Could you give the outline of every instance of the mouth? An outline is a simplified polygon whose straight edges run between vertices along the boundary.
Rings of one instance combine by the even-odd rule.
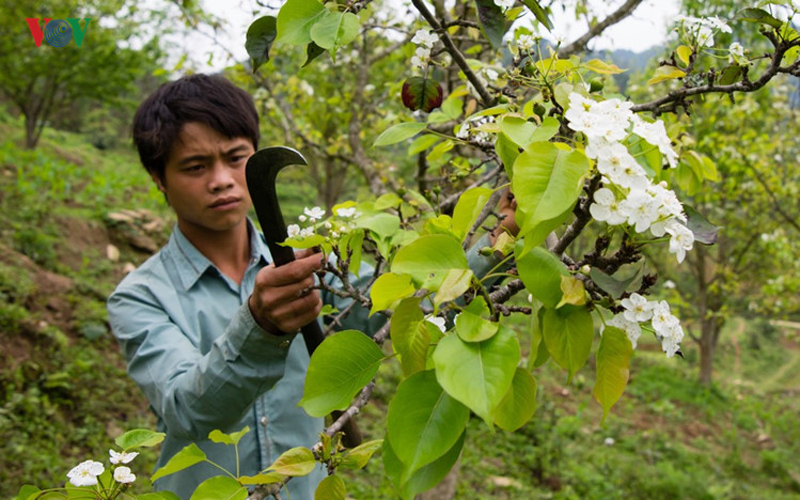
[[[214,201],[210,206],[210,208],[218,210],[224,210],[233,208],[237,206],[241,202],[241,198],[231,197],[223,198]]]

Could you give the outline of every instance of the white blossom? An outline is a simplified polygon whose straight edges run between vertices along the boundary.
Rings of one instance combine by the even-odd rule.
[[[127,484],[134,482],[136,478],[135,474],[132,473],[130,468],[122,466],[124,467],[117,467],[114,471],[113,476],[114,480],[120,483]]]
[[[314,231],[313,227],[308,227],[301,230],[300,231],[299,236],[303,238],[306,238],[314,235]]]
[[[336,214],[340,217],[347,218],[354,217],[356,214],[356,208],[354,207],[349,207],[345,208],[341,208],[337,209]]]
[[[68,472],[67,476],[71,484],[75,486],[92,486],[97,484],[97,477],[101,475],[105,470],[102,463],[90,460],[86,460],[75,467]]]
[[[429,30],[419,29],[415,34],[411,41],[412,43],[426,47],[430,49],[438,40],[438,36],[434,33]]]
[[[309,217],[315,219],[322,219],[325,215],[325,210],[324,210],[318,206],[316,206],[311,209],[306,207],[304,210],[304,214]]]
[[[737,42],[733,42],[729,47],[729,63],[735,63],[741,65],[746,65],[750,62],[745,58],[743,46]]]
[[[628,217],[627,221],[629,225],[634,226],[635,230],[640,233],[646,231],[653,223],[659,219],[658,206],[650,195],[643,191],[632,191],[620,204],[620,208]]]
[[[307,216],[305,215],[301,215],[297,217],[300,222],[306,222],[307,220]]]
[[[510,8],[514,6],[515,0],[494,0],[494,3],[504,11],[508,10]]]
[[[669,246],[669,251],[675,254],[678,262],[681,263],[685,257],[686,251],[692,250],[694,241],[694,233],[685,226],[676,220],[672,218],[665,226],[665,231],[671,235]]]
[[[594,194],[594,202],[589,208],[592,217],[599,221],[614,225],[618,225],[624,223],[627,219],[627,215],[620,210],[620,207],[613,192],[607,188],[600,188]]]
[[[662,155],[666,158],[669,165],[673,168],[676,166],[678,156],[672,147],[671,142],[667,134],[663,121],[659,120],[652,123],[647,122],[637,115],[634,115],[631,120],[633,124],[633,133],[642,138],[649,143],[658,148]]]
[[[683,338],[684,334],[678,318],[671,313],[669,304],[663,300],[653,304],[651,323],[662,345],[662,349],[666,353],[667,357],[671,357],[676,353]]]
[[[426,316],[425,320],[437,326],[440,330],[440,331],[444,332],[446,331],[445,320],[446,319],[436,316]]]
[[[611,437],[607,437],[604,441],[604,445],[608,446],[612,446],[615,444],[615,440]]]
[[[520,51],[528,52],[532,50],[537,44],[538,38],[530,35],[522,34],[516,40],[516,45]]]
[[[640,322],[627,320],[624,314],[617,314],[607,322],[607,325],[619,328],[625,332],[634,349],[637,347],[637,342],[641,335],[641,327],[639,323]]]
[[[109,452],[110,457],[109,461],[113,464],[128,464],[140,453],[136,452],[118,452],[110,449]]]
[[[649,302],[646,298],[637,293],[632,293],[629,297],[620,301],[620,304],[626,309],[623,313],[626,320],[634,322],[642,322],[650,320],[652,316],[653,303]]]
[[[294,238],[300,235],[301,230],[298,224],[290,224],[287,228],[287,234],[289,238]]]

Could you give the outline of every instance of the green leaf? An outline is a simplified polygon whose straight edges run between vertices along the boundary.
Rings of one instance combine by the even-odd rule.
[[[487,340],[496,334],[499,329],[499,323],[493,322],[484,318],[490,316],[490,311],[483,297],[477,297],[460,313],[455,317],[455,327],[457,335],[466,342],[479,342]]]
[[[255,73],[260,66],[270,60],[269,51],[277,35],[277,18],[273,16],[262,16],[254,21],[247,30],[245,47],[251,60],[252,70]]]
[[[484,207],[491,197],[493,193],[492,189],[481,187],[466,190],[460,197],[454,209],[452,229],[461,240],[468,234]]]
[[[419,494],[432,488],[443,480],[455,464],[459,457],[465,441],[466,432],[462,432],[461,436],[453,446],[441,457],[417,470],[410,475],[405,472],[405,467],[392,448],[388,440],[384,440],[382,454],[385,470],[403,500],[411,500]]]
[[[428,149],[441,140],[441,137],[433,134],[425,134],[416,138],[409,147],[408,153],[410,157],[411,156],[419,153]]]
[[[366,442],[354,448],[346,450],[340,455],[341,461],[338,466],[349,469],[356,470],[364,468],[373,455],[383,447],[383,439],[379,439]]]
[[[674,66],[664,65],[665,66],[660,66],[654,71],[653,75],[646,83],[647,85],[651,85],[666,81],[685,77],[686,73],[682,70]]]
[[[193,442],[171,457],[167,463],[156,471],[151,478],[153,482],[160,478],[183,470],[193,465],[207,460],[205,453]]]
[[[422,467],[433,462],[447,453],[457,442],[462,435],[469,418],[469,410],[446,393],[437,382],[435,373],[431,371],[423,371],[415,374],[401,382],[394,397],[389,405],[387,421],[387,437],[397,457],[404,464],[404,472],[400,484],[407,482],[411,475]]]
[[[227,476],[216,476],[203,481],[197,488],[191,496],[189,500],[243,500],[247,498],[249,492],[236,480]]]
[[[376,312],[391,308],[394,303],[414,294],[416,290],[409,275],[400,275],[389,272],[381,275],[377,279],[370,290],[370,297],[372,302],[371,315]]]
[[[570,276],[564,264],[552,253],[538,246],[523,255],[520,244],[516,246],[516,262],[519,275],[527,290],[537,299],[550,309],[554,309],[562,299],[561,282],[562,276]]]
[[[419,122],[404,122],[391,127],[380,134],[373,144],[373,147],[385,146],[397,143],[409,139],[426,128],[426,124]]]
[[[346,487],[344,482],[339,475],[331,475],[326,477],[320,482],[315,491],[314,498],[316,500],[345,500],[346,496]]]
[[[433,303],[435,313],[444,302],[455,300],[463,294],[470,288],[472,280],[474,276],[472,270],[456,269],[450,269],[447,273],[438,290],[434,297]]]
[[[386,213],[377,213],[375,214],[369,214],[358,218],[354,223],[357,227],[366,229],[372,232],[377,240],[390,240],[400,229],[400,222],[397,216]]]
[[[250,430],[249,426],[245,426],[242,430],[234,433],[228,434],[223,433],[219,430],[214,430],[209,433],[209,440],[215,443],[220,443],[230,445],[237,445],[243,436],[247,434]]]
[[[516,221],[520,226],[520,237],[532,231],[539,223],[560,217],[575,203],[582,191],[584,177],[590,171],[590,163],[583,153],[567,149],[550,142],[538,142],[530,145],[516,160],[513,166],[514,174],[512,182],[512,190],[515,194],[518,205]]]
[[[338,48],[348,44],[354,40],[357,36],[360,28],[360,23],[357,16],[350,12],[334,12],[321,19],[312,26],[309,33],[313,42],[318,46],[331,52],[332,58],[335,63],[335,53]]]
[[[504,115],[498,122],[501,132],[505,135],[520,147],[524,148],[532,141],[531,139],[537,127],[534,123],[530,122],[519,116],[513,115]]]
[[[687,226],[692,232],[697,242],[709,245],[716,243],[719,231],[719,227],[714,225],[692,207],[688,205],[684,205],[684,211],[686,212],[687,220]]]
[[[734,83],[738,81],[743,74],[742,68],[737,64],[732,64],[724,68],[721,72],[717,82],[720,85],[729,85]]]
[[[310,31],[313,25],[325,17],[331,14],[318,0],[287,0],[278,13],[276,25],[277,27],[277,39],[276,41],[290,45],[306,45],[312,42]]]
[[[262,473],[252,476],[240,476],[238,479],[241,484],[248,485],[256,485],[275,484],[284,481],[287,476],[274,472]]]
[[[164,441],[165,433],[156,432],[146,429],[134,429],[132,430],[128,431],[115,439],[115,444],[125,451],[141,447],[152,447]]]
[[[502,46],[502,39],[506,30],[506,21],[502,9],[492,0],[476,0],[476,5],[480,27],[486,38],[494,48],[498,48]]]
[[[431,336],[422,312],[419,306],[422,298],[410,297],[402,300],[395,310],[390,325],[390,334],[392,341],[392,347],[399,356],[404,375],[409,376],[421,371],[425,370],[428,350],[431,343]]]
[[[632,344],[623,330],[615,327],[605,327],[596,356],[596,381],[593,391],[594,396],[603,409],[603,415],[602,420],[604,421],[611,407],[619,400],[627,385],[629,377],[629,362],[633,352]]]
[[[314,60],[325,52],[325,50],[312,42],[307,45],[306,54],[306,59],[302,66],[303,68],[307,66]]]
[[[310,236],[294,238],[287,238],[281,245],[290,247],[296,249],[304,249],[311,248],[322,245],[327,240],[323,235],[315,234]]]
[[[469,270],[466,254],[458,240],[446,235],[434,234],[422,236],[397,252],[391,266],[391,271],[398,274],[409,274],[417,285],[436,292],[451,270]]]
[[[495,150],[503,164],[505,170],[510,179],[513,179],[513,165],[519,155],[518,145],[505,134],[501,132],[497,136],[495,143]]]
[[[316,460],[311,450],[304,447],[296,447],[288,450],[276,459],[265,471],[273,472],[282,475],[294,477],[307,475],[313,471],[316,464]]]
[[[39,488],[32,485],[23,485],[19,490],[14,500],[27,500],[31,497],[41,492]]]
[[[536,397],[537,385],[535,380],[529,371],[517,366],[511,387],[499,404],[494,414],[494,423],[504,430],[513,432],[521,427],[531,419],[535,412],[536,406]]]
[[[613,64],[610,64],[598,59],[593,59],[583,64],[585,68],[596,73],[604,75],[612,75],[622,73],[626,71]]]
[[[375,375],[383,358],[383,353],[376,343],[363,333],[355,330],[345,330],[326,338],[312,355],[306,377],[303,398],[299,403],[310,416],[322,417],[334,410],[343,410],[349,405],[353,398]]]
[[[497,334],[483,342],[471,343],[465,342],[456,335],[450,335],[440,341],[433,355],[437,379],[448,394],[465,405],[482,418],[488,425],[492,425],[494,411],[510,387],[513,379],[515,369],[520,358],[520,348],[516,336],[512,330],[501,326]]]
[[[405,107],[413,111],[420,110],[427,113],[441,106],[443,101],[443,91],[441,86],[438,81],[430,77],[415,76],[407,79],[402,86],[401,97],[403,103]]]
[[[172,492],[168,491],[160,491],[158,492],[154,492],[142,494],[136,496],[136,500],[181,500],[179,496]]]
[[[612,276],[610,276],[593,266],[590,272],[590,276],[593,282],[604,291],[610,294],[612,298],[619,299],[627,291],[632,291],[639,288],[644,270],[644,266],[624,266]]]
[[[736,17],[739,19],[750,22],[758,23],[767,25],[780,30],[784,23],[774,17],[765,10],[756,8],[746,8],[739,12]]]
[[[553,24],[549,17],[545,11],[541,6],[537,0],[521,0],[524,5],[533,13],[537,20],[549,30],[553,29]]]
[[[547,308],[544,314],[542,326],[545,343],[550,354],[557,363],[569,373],[568,382],[571,381],[573,375],[584,365],[590,354],[594,335],[594,327],[591,315],[585,307],[565,306],[557,310]]]

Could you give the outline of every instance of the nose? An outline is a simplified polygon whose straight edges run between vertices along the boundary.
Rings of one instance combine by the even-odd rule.
[[[234,186],[234,180],[233,173],[229,167],[222,161],[214,162],[209,180],[209,190],[212,192],[218,192],[226,190]]]

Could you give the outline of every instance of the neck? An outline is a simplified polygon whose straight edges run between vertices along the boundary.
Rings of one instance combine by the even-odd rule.
[[[240,285],[249,262],[250,256],[250,239],[247,222],[243,221],[233,228],[223,231],[210,231],[201,229],[189,224],[185,224],[179,221],[178,225],[185,237],[225,275]]]

